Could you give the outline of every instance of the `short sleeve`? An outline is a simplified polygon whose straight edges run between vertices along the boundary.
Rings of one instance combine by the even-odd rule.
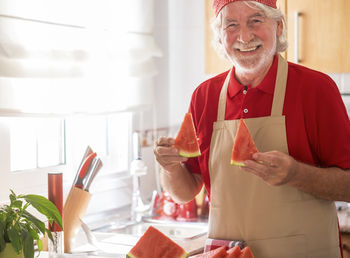
[[[304,108],[306,115],[306,123],[309,139],[319,164],[323,167],[337,166],[343,169],[350,169],[350,124],[349,117],[339,91],[336,85],[329,76],[324,75],[318,83],[309,90],[304,102],[307,103]]]

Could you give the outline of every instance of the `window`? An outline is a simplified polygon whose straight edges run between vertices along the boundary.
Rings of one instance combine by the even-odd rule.
[[[3,159],[11,161],[0,164],[0,168],[3,173],[7,170],[0,183],[0,189],[17,189],[21,192],[28,191],[43,193],[47,192],[47,172],[54,171],[64,172],[65,187],[69,189],[72,183],[83,155],[87,146],[91,147],[102,161],[103,166],[96,180],[112,177],[119,173],[127,172],[130,161],[130,149],[132,117],[132,112],[120,112],[106,115],[74,115],[66,118],[36,117],[0,117],[0,138],[7,139],[0,147],[0,153]],[[7,198],[9,192],[2,191],[1,196]],[[17,180],[17,174],[22,180]]]
[[[79,165],[86,148],[88,145],[92,148],[102,160],[103,164],[103,174],[112,174],[118,172],[123,172],[128,171],[130,152],[131,130],[132,114],[129,112],[122,112],[118,113],[105,115],[84,115],[74,116],[66,120],[67,136],[66,142],[67,149],[71,150],[72,161],[76,166]],[[74,176],[76,171],[72,171]]]
[[[62,0],[58,1],[32,0],[3,0],[0,5],[0,141],[0,202],[8,197],[8,188],[21,192],[46,194],[47,173],[55,170],[64,172],[66,187],[70,187],[87,145],[91,146],[102,159],[103,165],[99,179],[104,180],[102,187],[95,191],[118,187],[127,188],[131,182],[115,182],[128,168],[131,157],[132,111],[145,106],[152,106],[154,101],[153,78],[157,72],[153,57],[162,55],[153,39],[153,0],[136,0],[126,1],[104,0]]]
[[[2,119],[7,121],[10,132],[11,160],[11,172],[22,170],[57,166],[65,164],[65,132],[64,119],[52,118],[40,118],[14,117],[12,118]]]

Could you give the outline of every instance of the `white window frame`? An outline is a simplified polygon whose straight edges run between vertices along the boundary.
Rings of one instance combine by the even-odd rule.
[[[18,194],[32,193],[47,196],[47,174],[54,171],[63,172],[64,184],[64,198],[67,195],[72,185],[80,161],[84,153],[73,153],[72,129],[69,128],[71,119],[76,119],[72,116],[66,119],[65,143],[66,149],[65,157],[66,163],[63,165],[33,169],[28,169],[21,171],[11,171],[11,163],[10,150],[11,146],[10,139],[10,130],[3,121],[6,117],[0,117],[0,138],[2,142],[0,145],[0,203],[7,202],[10,189],[14,190]],[[96,177],[90,192],[97,195],[109,191],[115,191],[121,188],[130,188],[131,185],[128,166],[124,171],[115,171],[106,169]],[[110,144],[109,148],[109,157],[115,157],[119,151],[117,145]],[[128,205],[130,201],[127,199],[124,201],[112,204],[107,209],[117,208],[120,206]],[[131,133],[129,133],[128,140],[128,153],[126,154],[128,158],[127,163],[130,164],[131,154]],[[132,122],[132,115],[130,112],[127,126],[129,132],[131,132]],[[114,141],[115,135],[112,131],[107,137],[110,142]],[[89,212],[97,212],[101,207],[93,208]],[[106,160],[105,157],[101,160],[106,164],[114,160]],[[83,115],[86,117],[89,115]]]

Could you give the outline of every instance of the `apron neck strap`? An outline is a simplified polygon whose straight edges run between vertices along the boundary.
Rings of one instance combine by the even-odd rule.
[[[287,81],[288,73],[288,64],[286,60],[280,55],[278,55],[278,64],[276,80],[275,85],[273,101],[272,103],[271,116],[282,116],[284,103],[285,94]]]
[[[232,69],[231,69],[228,74],[222,87],[220,94],[218,108],[217,121],[221,121],[225,120],[226,101],[227,97],[227,91],[232,72]]]
[[[275,84],[273,101],[272,103],[271,116],[282,116],[286,86],[288,71],[288,64],[286,60],[280,55],[278,55],[278,64],[276,80]],[[231,69],[226,78],[220,93],[218,108],[217,121],[221,121],[225,120],[226,102],[227,96],[227,92],[229,81],[231,77],[232,69]]]

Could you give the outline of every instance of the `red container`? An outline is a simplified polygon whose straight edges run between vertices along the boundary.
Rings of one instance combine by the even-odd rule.
[[[181,221],[196,221],[198,218],[197,209],[197,205],[195,199],[193,199],[193,200],[187,203],[183,204],[179,204],[178,209],[176,220]]]
[[[62,217],[63,213],[63,174],[61,173],[56,172],[54,173],[49,173],[48,176],[48,198],[57,208]],[[61,227],[55,223],[51,224],[53,225],[49,225],[49,230],[53,232],[57,232],[62,231]]]

